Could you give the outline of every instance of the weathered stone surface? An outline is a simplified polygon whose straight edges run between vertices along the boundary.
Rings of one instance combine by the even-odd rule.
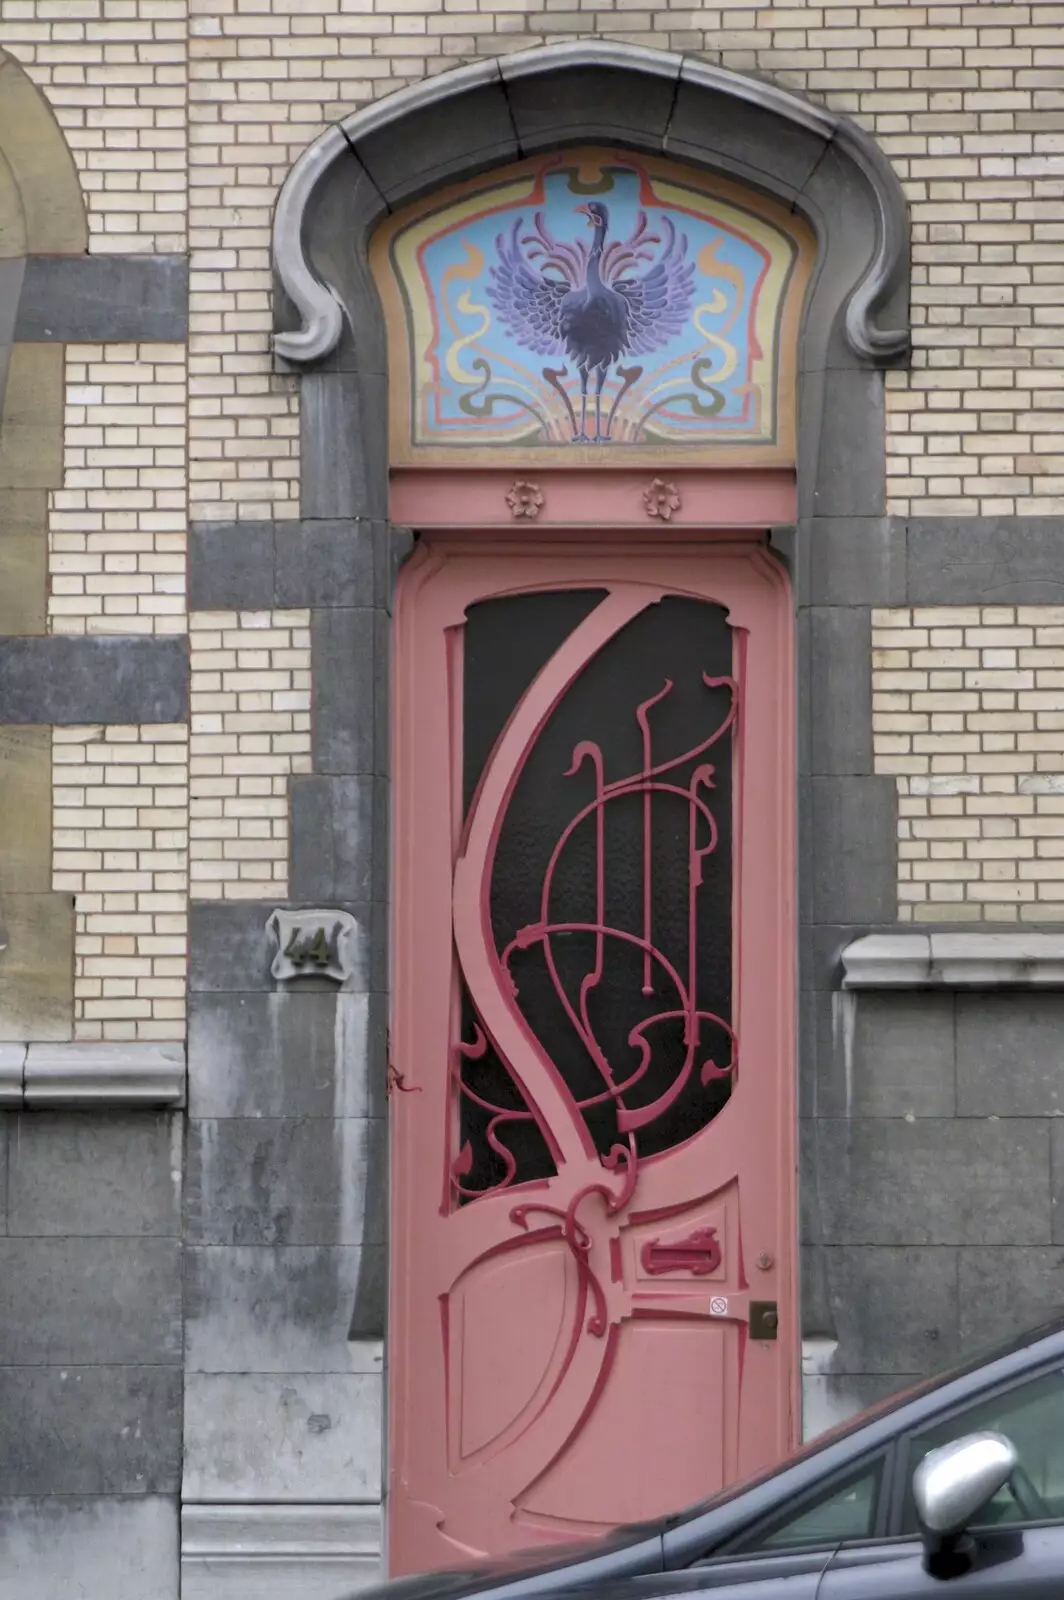
[[[810,771],[815,774],[863,775],[872,772],[871,635],[870,611],[863,607],[813,607],[808,612],[810,637],[809,655]]]
[[[106,255],[70,256],[30,255],[27,261],[14,337],[23,341],[102,342],[186,342],[188,331],[188,259],[183,255]]]
[[[957,1021],[958,1112],[964,1116],[1064,1116],[1064,995],[1057,993],[1025,993],[986,993],[958,994],[956,1001]]]
[[[390,531],[385,521],[347,520],[307,520],[276,524],[276,604],[283,607],[346,608],[385,605],[389,599],[390,575],[388,566]]]
[[[269,610],[274,605],[274,522],[242,522],[193,523],[188,532],[189,610]]]
[[[51,728],[35,726],[0,726],[0,917],[3,913],[3,897],[10,893],[46,893],[51,891]],[[6,541],[0,545],[0,560],[4,559]]]
[[[180,1483],[182,1375],[179,1366],[41,1366],[0,1368],[0,1496],[75,1495],[115,1494],[133,1496],[175,1493]]]
[[[186,1500],[182,1505],[181,1522],[182,1549],[181,1600],[336,1600],[381,1581],[381,1507],[373,1504],[329,1503],[197,1503]]]
[[[807,787],[809,832],[812,839],[812,884],[815,921],[828,924],[875,923],[892,920],[896,914],[896,791],[893,779],[862,776],[812,777]]]
[[[0,953],[0,1040],[63,1040],[71,1037],[73,1018],[73,948],[74,926],[73,896],[62,893],[19,894],[5,893],[0,906],[8,944]]]
[[[189,1241],[207,1244],[275,1245],[288,1244],[353,1244],[381,1242],[366,1198],[370,1171],[383,1171],[382,1152],[386,1127],[381,1119],[338,1118],[334,1121],[257,1118],[191,1122],[189,1129],[186,1180],[187,1225]]]
[[[212,1246],[188,1250],[185,1269],[186,1369],[191,1372],[381,1372],[382,1352],[379,1343],[350,1343],[350,1326],[358,1283],[362,1247],[265,1246]]]
[[[189,1030],[190,1112],[194,1118],[363,1116],[380,1113],[385,1075],[385,997],[362,994],[278,992],[265,995],[194,994],[190,1003]],[[377,1094],[370,1088],[379,1079]]]
[[[381,1378],[362,1374],[211,1375],[190,1373],[185,1387],[185,1462],[183,1493],[185,1500],[324,1500],[336,1496],[340,1484],[346,1499],[375,1501],[380,1494]]]
[[[334,777],[307,775],[291,779],[291,830],[292,836],[291,893],[311,901],[384,899],[387,892],[389,787],[386,779],[368,776]]]
[[[963,518],[945,517],[911,519],[908,525],[908,601],[915,605],[1060,604],[1064,593],[1064,580],[1060,560],[1060,519],[1053,517],[1005,517]]]
[[[1050,1243],[1050,1208],[1049,1123],[1037,1120],[923,1119],[914,1121],[877,1119],[821,1120],[816,1128],[816,1184],[826,1242],[839,1244],[927,1245],[1042,1244]]]
[[[42,638],[0,638],[0,705],[7,723],[45,723],[54,724],[111,723],[129,724],[179,722],[186,720],[188,708],[188,642],[184,636],[102,636],[94,637],[50,636]]]
[[[0,488],[53,488],[62,481],[63,349],[58,346],[25,343],[11,348],[3,400],[2,427],[0,434]]]
[[[0,1600],[108,1600],[178,1600],[178,1507],[176,1499],[157,1496],[136,1498],[20,1497],[0,1500]]]
[[[180,1364],[182,1348],[181,1305],[181,1245],[176,1239],[127,1239],[12,1237],[0,1240],[0,1280],[18,1289],[0,1297],[0,1366],[41,1365]]]
[[[164,1237],[179,1233],[182,1134],[181,1117],[147,1112],[82,1112],[34,1111],[12,1119],[11,1157],[7,1190],[12,1233],[26,1235],[120,1236],[125,1238]]]
[[[864,1247],[827,1247],[823,1252],[833,1324],[839,1345],[833,1365],[837,1371],[867,1374],[921,1372],[947,1365],[958,1356],[959,1326],[956,1249],[928,1247],[912,1248]]]
[[[953,998],[951,994],[864,992],[858,995],[837,991],[830,995],[830,1026],[819,1041],[818,1060],[817,1109],[822,1116],[913,1117],[948,1117],[954,1114],[956,1101],[954,1057]]]
[[[902,519],[885,517],[811,518],[799,534],[799,553],[809,604],[825,606],[892,606],[906,603],[906,522]]]
[[[0,147],[18,190],[23,217],[25,246],[31,251],[46,254],[79,254],[88,250],[88,236],[81,187],[71,152],[43,93],[38,90],[22,67],[9,55],[0,57]]]
[[[315,770],[328,773],[365,774],[386,770],[381,758],[384,730],[377,728],[378,681],[386,669],[388,645],[382,612],[366,608],[315,612],[312,625],[312,668],[314,676],[313,746]]]
[[[1064,1248],[1000,1247],[989,1246],[959,1250],[960,1327],[963,1350],[974,1352],[1064,1314]]]
[[[0,559],[3,563],[4,580],[0,592],[0,635],[30,635],[43,633],[46,625],[47,566],[47,541],[35,533],[0,533]]]
[[[274,991],[278,986],[270,971],[277,948],[276,941],[267,934],[267,925],[277,902],[248,901],[244,902],[192,903],[190,921],[190,987],[192,991],[225,993]],[[344,984],[344,992],[382,991],[386,984],[385,906],[381,903],[330,902],[326,908],[302,901],[310,909],[339,909],[351,915],[356,923],[354,971]],[[335,984],[329,980],[309,978],[298,979],[298,993],[335,993]]]

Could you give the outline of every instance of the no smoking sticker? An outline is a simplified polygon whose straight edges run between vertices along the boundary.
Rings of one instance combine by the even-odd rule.
[[[710,1299],[709,1306],[709,1311],[711,1316],[720,1317],[728,1315],[728,1301],[727,1297],[715,1296]]]

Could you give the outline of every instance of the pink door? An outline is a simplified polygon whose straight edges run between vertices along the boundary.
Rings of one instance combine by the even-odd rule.
[[[681,1508],[785,1454],[794,1441],[798,1340],[794,1296],[792,740],[790,599],[778,567],[753,544],[490,546],[442,541],[423,546],[401,575],[396,618],[392,1281],[390,1323],[389,1570],[396,1575],[581,1536]]]

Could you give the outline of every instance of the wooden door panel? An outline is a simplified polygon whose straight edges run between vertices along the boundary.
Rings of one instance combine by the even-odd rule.
[[[776,567],[754,548],[634,551],[566,547],[513,553],[443,544],[421,550],[404,573],[397,604],[394,1077],[389,1512],[389,1569],[406,1572],[592,1531],[675,1508],[780,1455],[792,1440],[797,1331],[793,1318],[790,638],[787,593]],[[781,1339],[750,1341],[745,1322],[751,1298],[780,1303]]]

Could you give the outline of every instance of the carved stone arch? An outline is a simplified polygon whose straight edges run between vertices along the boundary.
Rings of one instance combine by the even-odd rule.
[[[843,420],[858,410],[878,420],[879,464],[873,469],[882,510],[882,381],[875,369],[905,361],[908,352],[909,222],[901,184],[875,142],[853,123],[777,86],[685,56],[590,40],[539,48],[449,71],[353,113],[320,136],[296,162],[279,196],[274,222],[274,260],[278,280],[276,353],[285,363],[305,368],[303,438],[305,516],[386,516],[387,454],[383,423],[387,362],[382,314],[365,255],[373,225],[395,208],[453,180],[571,143],[609,143],[682,161],[762,190],[802,215],[816,232],[818,255],[800,334],[799,504],[803,514],[825,513],[825,463],[820,460],[826,405]],[[337,460],[334,438],[337,424],[352,442]],[[840,470],[853,452],[841,442]],[[837,375],[826,398],[823,374]],[[844,495],[839,510],[856,510]]]
[[[71,152],[49,104],[18,62],[0,49],[0,260],[31,254],[80,254],[88,249],[88,231],[81,189]]]

